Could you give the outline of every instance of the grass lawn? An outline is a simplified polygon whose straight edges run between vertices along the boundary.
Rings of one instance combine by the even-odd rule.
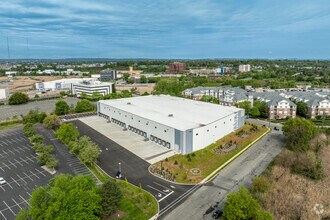
[[[256,131],[251,131],[252,126],[246,123],[243,127],[236,131],[231,133],[218,141],[203,149],[187,155],[175,155],[162,161],[162,165],[160,161],[152,165],[161,169],[161,165],[165,171],[172,173],[175,177],[175,182],[180,183],[198,183],[231,158],[256,139],[269,130],[265,127],[257,126],[258,130]],[[223,149],[222,145],[224,146],[229,143],[235,143],[235,147],[228,152],[215,152],[215,150]],[[190,170],[194,168],[200,169],[200,173],[194,175]]]
[[[18,119],[16,120],[11,120],[0,122],[0,130],[11,128],[17,127],[22,125],[22,120],[18,120]]]
[[[121,189],[123,194],[123,198],[119,206],[120,211],[124,212],[124,216],[119,219],[126,220],[138,220],[149,219],[153,216],[158,212],[158,204],[154,197],[149,193],[125,181],[121,180],[117,180],[115,179],[118,183]],[[96,166],[88,167],[100,181],[104,183],[109,180],[115,180],[98,167]]]

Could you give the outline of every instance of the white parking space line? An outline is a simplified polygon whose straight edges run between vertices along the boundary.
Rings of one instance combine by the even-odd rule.
[[[7,219],[2,212],[1,210],[0,213],[5,220],[7,220]]]
[[[8,146],[9,145],[5,142],[3,141],[1,142]]]
[[[10,206],[9,207],[5,201],[2,202],[7,206],[7,208],[14,214],[12,215],[16,215],[13,211]]]
[[[22,173],[32,181],[34,180],[24,172]]]
[[[22,209],[22,208],[19,203],[17,203],[12,197],[12,199],[17,206],[21,209]]]
[[[153,187],[149,185],[147,185],[148,187],[157,191],[162,194],[167,194],[165,193],[160,190]]]
[[[21,166],[25,166],[23,164],[18,161],[19,160],[14,159],[16,162],[17,163],[21,165]]]
[[[17,174],[16,174],[19,178],[21,180],[26,183],[28,183],[24,180],[25,179],[21,177]]]
[[[2,164],[4,164],[10,171],[11,169],[11,168],[3,162]]]
[[[171,192],[162,198],[157,201],[160,202],[169,196],[173,193],[175,192],[173,191]]]
[[[14,150],[12,151],[16,151],[19,155],[21,152],[15,148],[11,148]]]
[[[29,192],[26,192],[31,198],[32,196]]]
[[[6,185],[8,185],[12,190],[13,188],[9,182],[7,182]]]
[[[13,181],[14,182],[19,186],[21,185],[16,181],[16,180],[11,177],[11,178]]]
[[[0,186],[3,191],[6,191],[2,186],[1,184]]]
[[[8,161],[10,164],[16,168],[18,167],[10,161]]]
[[[26,160],[20,157],[21,161],[25,162],[26,164],[30,164],[27,162],[26,161]]]
[[[172,190],[165,186],[159,183],[155,182],[153,182],[153,183],[166,189],[170,191],[172,191]],[[165,192],[165,191],[164,190],[164,192]]]
[[[26,201],[28,200],[24,199],[20,194],[19,196],[30,208],[30,204]]]
[[[46,175],[37,169],[35,167],[35,170],[39,173],[44,176],[46,176]]]
[[[37,178],[40,179],[36,174],[29,170],[29,172]]]
[[[2,150],[3,154],[6,154],[8,157],[8,153],[6,151]]]
[[[3,168],[1,166],[0,169],[4,172],[5,172]]]

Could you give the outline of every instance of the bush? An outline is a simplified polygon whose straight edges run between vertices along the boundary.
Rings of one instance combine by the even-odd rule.
[[[118,206],[122,198],[122,193],[119,186],[117,182],[113,181],[106,181],[102,186],[100,190],[100,194],[102,199],[101,202],[102,206],[102,210],[101,214],[104,219],[105,219],[114,212],[118,209]]]
[[[25,124],[23,128],[23,132],[26,136],[30,137],[36,134],[36,132],[33,124],[32,123],[29,123]]]
[[[30,139],[30,142],[33,144],[39,144],[43,143],[44,139],[42,135],[38,134],[33,135]]]
[[[50,160],[52,156],[47,152],[42,152],[41,154],[37,156],[37,160],[38,164],[43,165],[44,165]]]
[[[26,94],[19,92],[18,92],[14,93],[14,94],[10,96],[9,101],[9,105],[15,105],[24,104],[28,102],[29,100],[28,96]]]
[[[53,169],[56,168],[56,167],[58,163],[58,162],[52,155],[46,163],[46,167],[49,169]]]
[[[255,177],[252,181],[252,186],[250,190],[252,191],[250,192],[257,193],[264,193],[270,189],[271,187],[271,185],[266,177],[262,176],[257,176],[259,177]]]
[[[35,143],[33,146],[33,148],[37,153],[41,153],[44,152],[44,148],[43,144],[39,143]]]
[[[44,119],[44,118],[48,115],[44,112],[39,113],[38,109],[31,109],[26,115],[22,116],[23,120],[23,123],[34,123],[32,124],[38,123],[42,123]]]
[[[43,120],[43,124],[45,124],[47,128],[56,130],[57,129],[60,127],[61,123],[61,122],[60,118],[56,115],[49,115]]]
[[[88,100],[84,99],[84,100],[78,102],[75,109],[75,112],[80,113],[85,112],[89,112],[94,110],[95,108],[93,104],[93,103]]]
[[[174,165],[177,165],[178,163],[176,159],[174,162]]]
[[[79,134],[80,136],[78,129],[71,123],[67,123],[69,124],[62,124],[58,130],[54,133],[57,135],[58,139],[62,141],[63,143],[68,144],[72,141],[79,137]]]
[[[69,105],[64,100],[60,100],[56,102],[55,107],[55,114],[61,116],[59,115],[64,115],[68,113],[70,109]]]

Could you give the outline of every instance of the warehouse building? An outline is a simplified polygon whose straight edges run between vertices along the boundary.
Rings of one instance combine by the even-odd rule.
[[[162,146],[176,151],[185,154],[202,149],[228,134],[243,126],[244,124],[244,110],[234,107],[225,106],[164,95],[156,96],[145,96],[111,100],[105,100],[99,101],[97,105],[98,111],[98,115],[105,118],[110,122],[122,127],[124,131],[128,132],[132,132],[142,136],[147,140],[152,141]]]

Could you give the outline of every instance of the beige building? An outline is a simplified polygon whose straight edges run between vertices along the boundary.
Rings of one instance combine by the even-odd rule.
[[[239,65],[239,72],[247,72],[251,71],[251,65],[247,64],[248,65]]]
[[[269,118],[272,119],[281,119],[292,118],[296,117],[296,110],[297,106],[292,102],[288,100],[283,99],[281,100],[273,100],[267,103],[267,104],[269,108]]]

